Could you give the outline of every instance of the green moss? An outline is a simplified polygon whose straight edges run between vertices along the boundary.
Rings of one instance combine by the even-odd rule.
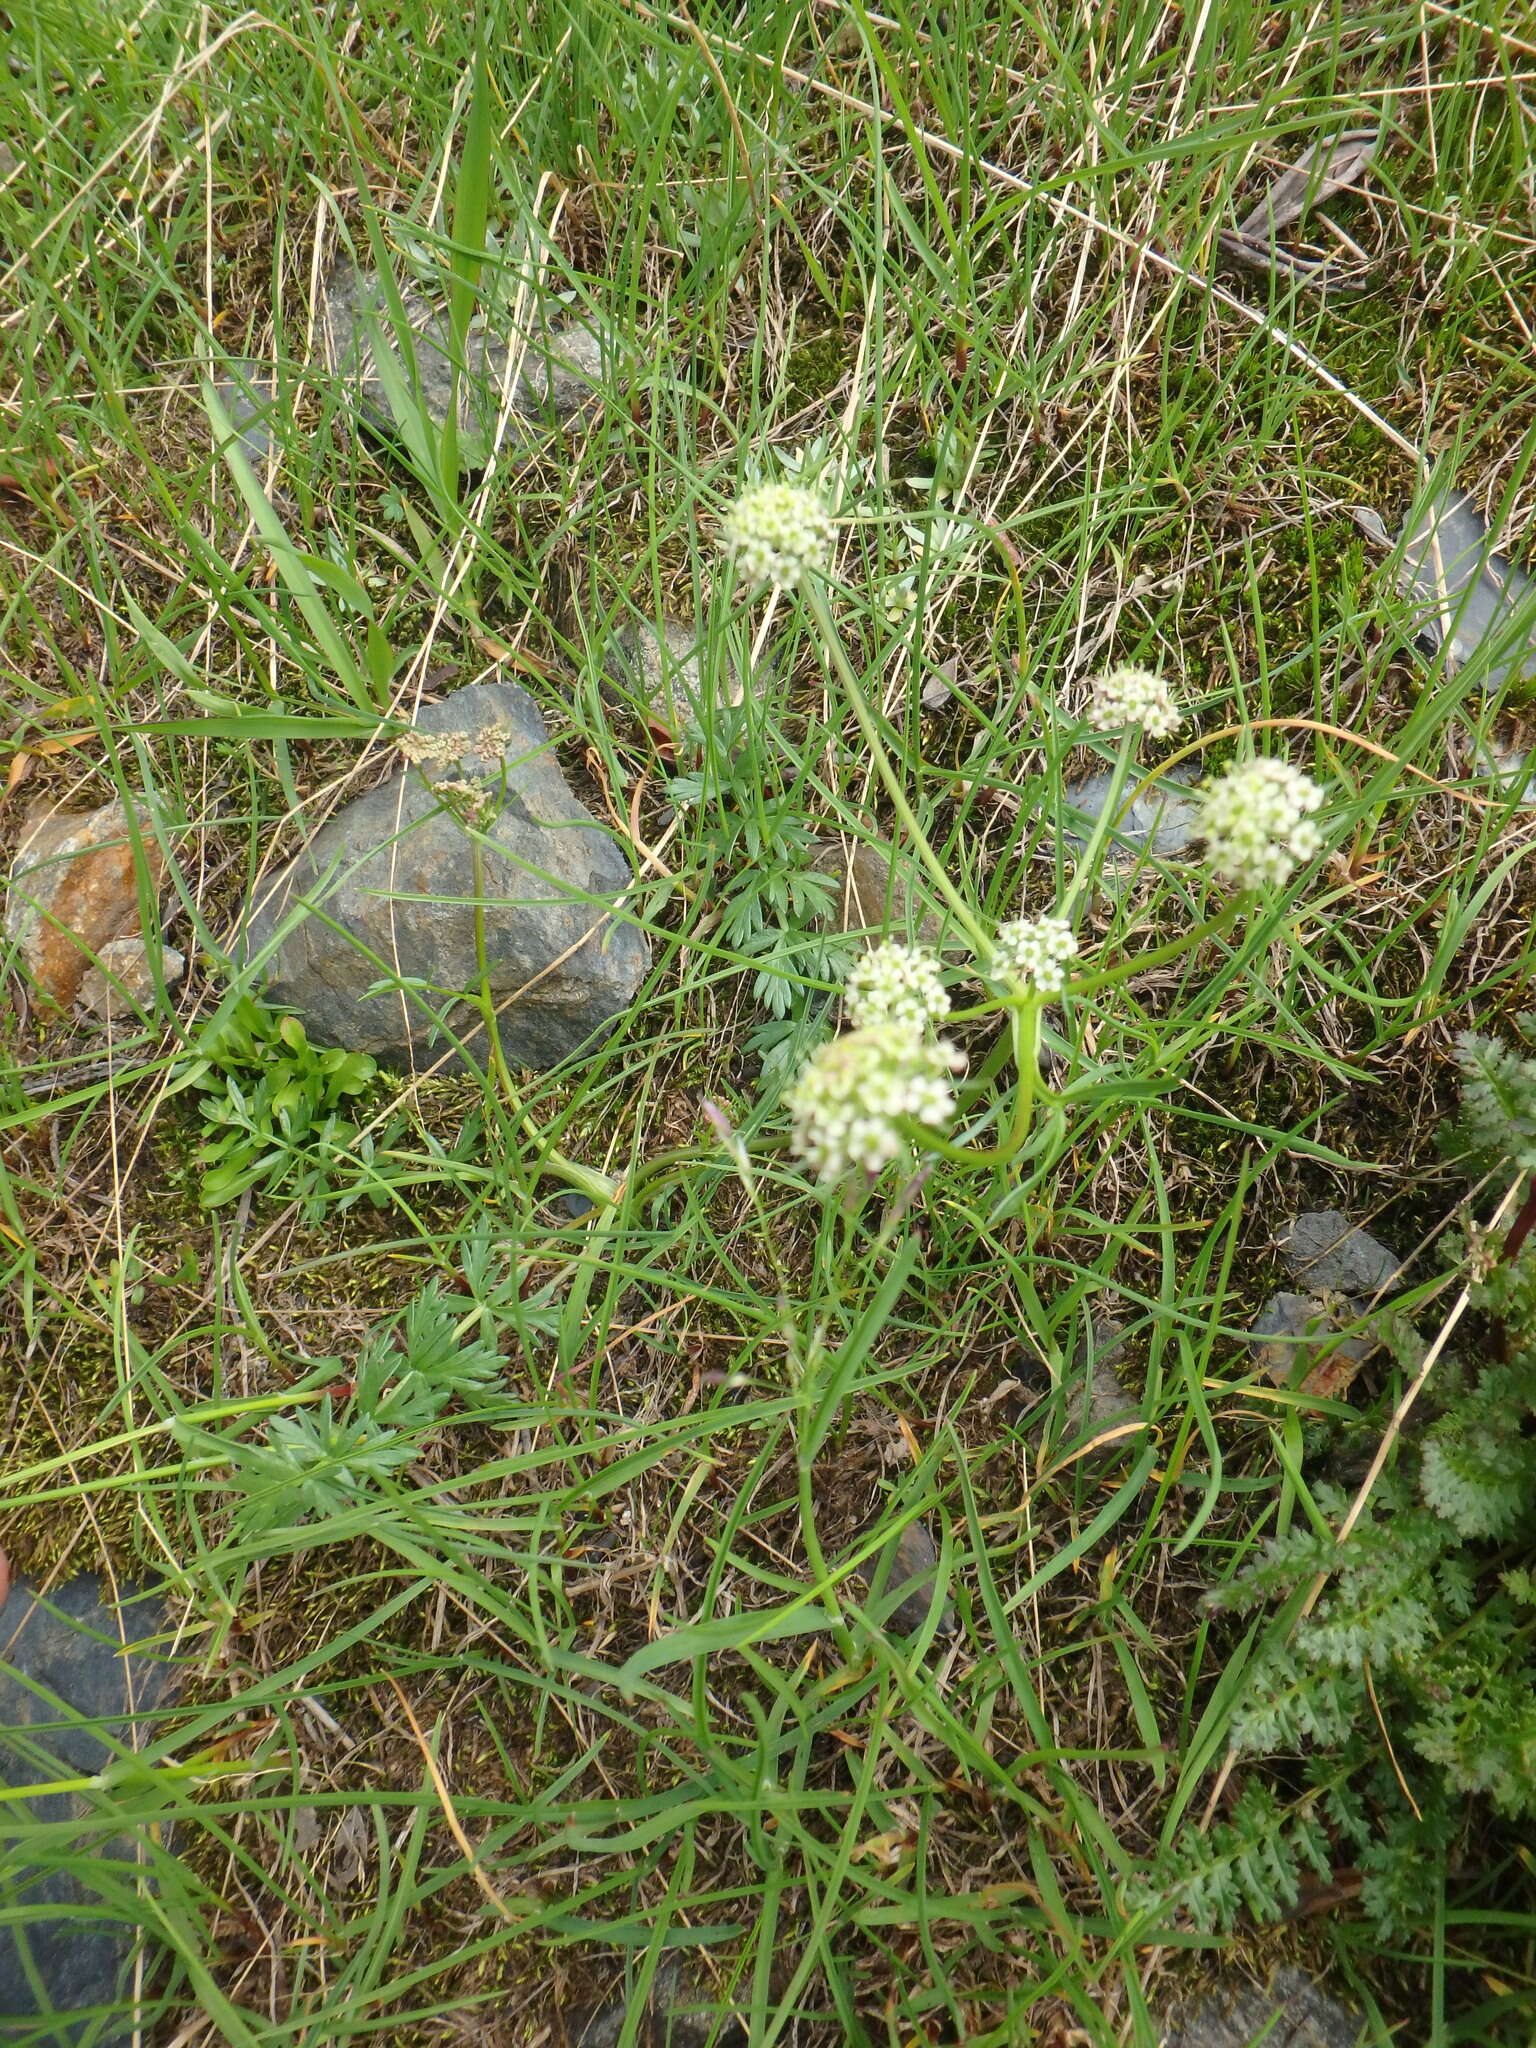
[[[800,342],[790,351],[785,368],[784,395],[786,409],[792,412],[822,400],[842,382],[855,350],[853,340],[840,329],[831,329]]]

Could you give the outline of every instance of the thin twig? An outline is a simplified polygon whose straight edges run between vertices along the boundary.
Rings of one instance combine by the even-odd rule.
[[[508,1925],[518,1925],[518,1919],[489,1881],[459,1820],[445,1779],[435,1755],[423,1733],[406,1695],[398,1680],[389,1673],[389,1681],[397,1696],[425,1762],[441,1805],[448,1828],[465,1859],[474,1880],[502,1919]]]

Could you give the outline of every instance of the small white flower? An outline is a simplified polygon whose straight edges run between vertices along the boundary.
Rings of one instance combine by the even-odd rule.
[[[415,728],[397,735],[396,744],[400,752],[408,763],[418,766],[443,764],[454,757],[459,743],[454,735],[430,732]]]
[[[995,976],[1015,978],[1033,987],[1041,996],[1052,997],[1060,993],[1066,982],[1066,964],[1079,953],[1078,942],[1066,918],[1044,916],[1033,919],[1013,921],[998,928],[993,944],[992,971]]]
[[[433,792],[450,812],[472,828],[480,828],[490,820],[497,807],[496,792],[485,784],[461,778],[438,778],[433,785]]]
[[[1200,829],[1206,842],[1206,857],[1214,869],[1243,889],[1282,886],[1296,867],[1314,858],[1323,846],[1322,835],[1310,816],[1324,801],[1325,790],[1284,759],[1264,757],[1235,765],[1204,788]]]
[[[868,951],[849,974],[845,999],[850,1022],[856,1029],[896,1023],[919,1032],[948,1015],[950,1004],[936,960],[924,950],[896,942],[885,942]]]
[[[786,1096],[792,1119],[792,1146],[823,1180],[837,1180],[856,1167],[872,1176],[910,1148],[901,1126],[905,1120],[942,1128],[955,1111],[949,1076],[962,1063],[954,1047],[899,1024],[882,1024],[851,1031],[819,1047]]]
[[[837,528],[821,499],[812,491],[790,483],[764,483],[742,492],[721,523],[721,540],[726,551],[737,559],[745,579],[754,585],[767,582],[777,589],[793,590],[812,572],[826,573]]]
[[[1118,730],[1128,725],[1137,725],[1154,738],[1168,738],[1183,721],[1183,712],[1174,704],[1167,680],[1148,670],[1134,666],[1118,666],[1095,679],[1088,717],[1090,724],[1100,731]]]

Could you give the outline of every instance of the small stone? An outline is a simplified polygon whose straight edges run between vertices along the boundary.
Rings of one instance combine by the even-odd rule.
[[[282,453],[269,430],[276,406],[277,380],[272,364],[250,359],[234,359],[227,365],[227,374],[215,381],[216,394],[235,429],[241,449],[259,475]]]
[[[1522,746],[1511,740],[1495,737],[1477,747],[1475,758],[1478,772],[1496,785],[1500,796],[1511,797],[1521,809],[1536,808],[1536,750]]]
[[[1132,802],[1112,832],[1109,843],[1111,859],[1125,859],[1134,854],[1170,855],[1182,852],[1199,834],[1200,803],[1190,792],[1199,777],[1196,769],[1179,762],[1162,774]],[[1066,785],[1061,792],[1066,809],[1082,814],[1064,827],[1063,836],[1073,846],[1083,848],[1109,797],[1115,776],[1108,769]],[[1133,778],[1122,792],[1121,805],[1137,785]]]
[[[625,698],[643,710],[649,721],[676,742],[689,724],[704,726],[711,708],[699,660],[699,628],[665,617],[656,628],[645,621],[627,624],[612,635],[603,657],[604,694],[612,700]],[[733,662],[722,661],[725,706],[735,707],[743,703],[743,685]]]
[[[702,1984],[691,1982],[677,1959],[662,1961],[652,1980],[649,1997],[638,2012],[638,1993],[623,1986],[599,2004],[574,2007],[557,2015],[563,2048],[617,2048],[628,2021],[639,2019],[631,2037],[638,2048],[747,2048],[747,2030],[729,2009],[719,2007]]]
[[[0,1780],[15,1789],[111,1772],[120,1746],[135,1748],[135,1724],[168,1701],[174,1667],[140,1645],[163,1632],[168,1616],[158,1601],[113,1604],[96,1578],[84,1576],[45,1592],[24,1578],[15,1580],[0,1616]],[[65,2015],[123,2000],[117,2020],[67,2022],[45,2034],[52,2041],[126,2042],[133,2026],[128,1969],[135,1929],[115,1919],[93,1917],[113,1892],[139,1880],[141,1843],[117,1831],[110,1788],[87,1795],[54,1791],[7,1804],[9,1815],[52,1833],[10,1860],[0,1887],[0,1904],[26,1916],[0,1929],[0,2018],[15,2020],[49,2012]],[[101,1869],[101,1887],[91,1882],[93,1864]]]
[[[1007,1377],[987,1403],[1001,1405],[1010,1424],[1038,1440],[1053,1432],[1068,1442],[1094,1437],[1127,1424],[1142,1425],[1141,1397],[1122,1382],[1118,1368],[1127,1347],[1118,1322],[1102,1312],[1093,1316],[1091,1332],[1079,1338],[1069,1365],[1055,1371],[1034,1346],[1020,1346],[1010,1359]],[[1133,1431],[1126,1429],[1101,1447],[1108,1453],[1131,1442]],[[1059,1414],[1063,1419],[1059,1430],[1054,1420]]]
[[[939,919],[931,913],[923,915],[910,878],[914,870],[907,861],[895,862],[892,851],[861,840],[815,840],[812,845],[810,865],[814,871],[832,876],[839,886],[829,916],[817,919],[818,928],[869,935],[866,943],[875,944],[882,935],[906,936],[913,932],[914,915],[920,918],[914,935],[926,944],[937,944],[942,928]]]
[[[1370,1297],[1390,1286],[1396,1277],[1399,1262],[1391,1250],[1364,1231],[1354,1226],[1341,1211],[1304,1212],[1280,1232],[1277,1241],[1289,1275],[1315,1290],[1331,1290],[1352,1297]]]
[[[1328,1299],[1282,1291],[1273,1295],[1252,1326],[1250,1337],[1260,1369],[1276,1385],[1289,1385],[1300,1372],[1305,1391],[1334,1395],[1345,1390],[1360,1366],[1376,1347],[1376,1339],[1366,1333],[1338,1339],[1335,1333],[1356,1321],[1356,1305],[1335,1295]]]
[[[387,297],[376,276],[345,260],[333,268],[323,287],[319,323],[328,370],[354,393],[361,417],[390,437],[398,432],[387,391],[376,367],[376,349],[387,346],[399,364],[401,377],[436,428],[445,426],[456,400],[461,465],[479,468],[490,459],[504,412],[503,444],[528,449],[587,409],[612,375],[619,353],[616,335],[576,321],[553,324],[536,312],[517,333],[510,314],[476,313],[465,332],[461,373],[455,378],[449,314],[412,286],[400,294],[406,320],[414,335],[413,364],[402,360]]]
[[[156,980],[146,942],[138,937],[110,940],[99,950],[99,965],[88,969],[80,982],[79,1001],[88,1010],[105,1021],[150,1011],[156,999]],[[167,991],[179,985],[185,973],[185,956],[175,948],[163,946],[158,949],[159,972]]]
[[[1106,1317],[1095,1317],[1091,1336],[1080,1340],[1075,1352],[1068,1394],[1069,1432],[1075,1436],[1101,1432],[1133,1420],[1141,1422],[1141,1400],[1129,1392],[1120,1379],[1116,1366],[1125,1353],[1125,1342],[1116,1323]]]
[[[959,670],[958,658],[953,657],[934,666],[919,693],[922,709],[934,712],[944,709],[954,697]]]
[[[140,871],[125,806],[117,800],[85,815],[58,812],[47,798],[29,806],[11,872],[5,914],[5,932],[19,947],[20,961],[38,994],[63,1008],[74,1002],[92,962],[113,939],[140,938]],[[148,891],[157,892],[165,876],[165,859],[141,819],[138,825]]]
[[[915,1634],[927,1623],[935,1601],[938,1552],[924,1521],[911,1521],[884,1546],[865,1577],[874,1618],[886,1629],[905,1635]],[[936,1628],[940,1634],[952,1634],[956,1626],[953,1605],[946,1600]]]
[[[545,331],[537,340],[531,340],[523,366],[523,377],[530,381],[536,395],[535,416],[565,423],[592,405],[594,398],[612,378],[618,356],[617,337],[609,330],[568,320]]]
[[[1277,1971],[1266,1992],[1230,1972],[1218,1973],[1215,1988],[1175,2009],[1164,2048],[1251,2048],[1262,2041],[1266,2048],[1357,2048],[1367,2034],[1362,2020],[1327,1995],[1301,1970],[1289,1967]]]
[[[1531,590],[1531,579],[1496,550],[1494,538],[1472,499],[1455,487],[1443,487],[1403,524],[1398,579],[1400,592],[1409,602],[1411,623],[1420,644],[1434,651],[1444,644],[1443,667],[1450,676],[1481,654],[1486,659],[1479,681],[1489,699],[1514,680],[1536,676],[1536,638],[1528,625],[1519,631],[1516,622]]]
[[[649,945],[639,929],[611,914],[634,880],[626,858],[570,791],[555,759],[538,707],[515,683],[473,684],[421,709],[409,745],[419,759],[321,825],[305,853],[260,886],[234,943],[243,958],[262,953],[304,904],[321,910],[288,930],[266,968],[268,999],[298,1011],[312,1042],[366,1052],[389,1064],[431,1066],[446,1049],[445,1072],[464,1069],[433,1013],[446,1012],[446,1025],[482,1061],[484,1028],[479,1007],[462,1000],[482,979],[476,929],[476,842],[455,807],[473,806],[478,813],[485,969],[506,1057],[517,1067],[548,1068],[585,1043],[629,1001],[650,963]],[[369,992],[397,977],[402,989]]]

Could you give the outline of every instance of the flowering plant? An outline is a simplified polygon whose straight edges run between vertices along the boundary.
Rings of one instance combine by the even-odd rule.
[[[1078,972],[1080,911],[1098,876],[1142,736],[1164,740],[1185,724],[1186,714],[1166,677],[1136,664],[1111,667],[1094,681],[1083,726],[1119,737],[1109,790],[1079,863],[1051,911],[1004,920],[989,932],[930,845],[885,747],[880,728],[842,644],[824,589],[836,528],[809,466],[804,480],[756,483],[743,492],[722,523],[722,542],[750,582],[798,592],[815,624],[896,814],[971,956],[969,974],[993,991],[979,1007],[953,1014],[968,1020],[1003,1012],[1017,1083],[1008,1129],[994,1144],[978,1141],[995,1113],[984,1100],[986,1082],[1001,1069],[995,1048],[979,1082],[957,1097],[952,1078],[966,1067],[965,1057],[936,1027],[952,1014],[943,964],[925,948],[890,941],[868,953],[851,972],[844,992],[848,1031],[815,1049],[787,1094],[793,1148],[824,1182],[873,1175],[920,1148],[961,1163],[1000,1165],[1023,1156],[1039,1105],[1059,1130],[1065,1098],[1041,1089],[1042,1010],[1185,955],[1240,916],[1254,891],[1278,888],[1322,850],[1323,789],[1292,763],[1273,757],[1250,758],[1209,781],[1200,792],[1200,833],[1210,871],[1236,888],[1203,924],[1124,963]],[[959,1142],[948,1131],[961,1112],[976,1118]]]

